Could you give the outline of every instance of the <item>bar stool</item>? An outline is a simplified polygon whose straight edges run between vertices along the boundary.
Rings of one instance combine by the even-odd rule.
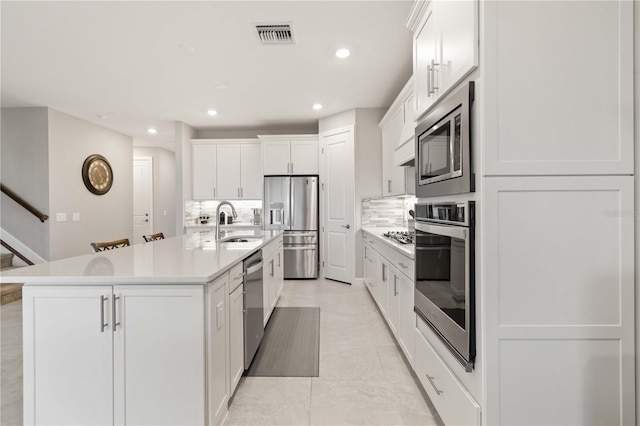
[[[96,253],[104,251],[123,247],[130,246],[129,240],[125,238],[125,239],[116,240],[108,242],[99,242],[90,244]]]
[[[162,232],[158,232],[160,233],[149,234],[147,235],[143,235],[145,242],[149,242],[153,241],[160,240],[164,239],[164,236]]]

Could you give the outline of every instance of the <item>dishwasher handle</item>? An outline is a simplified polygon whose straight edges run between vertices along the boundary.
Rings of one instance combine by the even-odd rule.
[[[259,263],[253,265],[247,268],[245,274],[248,275],[252,274],[262,269],[263,267],[263,262],[259,262]]]

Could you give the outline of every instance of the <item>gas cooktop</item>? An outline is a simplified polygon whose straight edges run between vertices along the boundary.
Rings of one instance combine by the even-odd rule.
[[[414,238],[414,233],[403,231],[390,231],[383,234],[383,236],[401,244],[414,244],[415,239]]]

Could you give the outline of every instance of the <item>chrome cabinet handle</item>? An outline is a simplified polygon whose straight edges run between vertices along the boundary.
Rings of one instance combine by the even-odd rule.
[[[214,186],[213,191],[213,198],[216,198],[216,189]]]
[[[294,163],[290,163],[291,167],[291,172],[289,173],[293,174],[294,172]]]
[[[348,229],[350,229],[350,225],[348,224],[346,225],[341,225],[341,227]]]
[[[406,269],[408,268],[409,267],[401,262],[399,262],[398,265],[405,269]]]
[[[117,301],[121,299],[120,298],[119,296],[115,296],[113,301],[112,308],[112,321],[113,325],[112,329],[115,333],[117,326],[119,326],[121,322],[117,322]]]
[[[435,384],[434,380],[435,378],[426,374],[426,376],[432,386],[436,392],[437,395],[439,395],[443,393],[443,391],[438,389]]]
[[[390,179],[388,179],[388,192],[391,193],[392,191],[391,187],[392,183],[392,180]]]
[[[427,65],[427,96],[430,97],[431,97],[432,92],[431,89],[431,70],[429,65]]]
[[[275,270],[274,267],[274,261],[272,258],[271,263],[271,277],[274,277]]]
[[[109,298],[110,297],[101,295],[100,299],[101,307],[100,312],[101,312],[100,316],[100,320],[101,332],[104,332],[105,328],[107,328],[109,324],[105,322],[105,302],[109,300]]]
[[[434,92],[439,89],[438,88],[436,85],[435,76],[435,66],[439,65],[439,63],[435,63],[435,61],[433,58],[431,61],[431,87],[432,93],[436,93]]]
[[[398,278],[395,274],[394,276],[394,296],[397,296],[398,295],[397,286],[397,278]]]

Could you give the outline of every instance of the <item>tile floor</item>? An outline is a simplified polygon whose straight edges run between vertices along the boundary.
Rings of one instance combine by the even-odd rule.
[[[291,281],[287,280],[277,306],[320,306],[320,373],[318,378],[285,378],[243,377],[232,400],[225,425],[442,425],[441,421],[422,393],[398,349],[392,336],[366,288],[347,285],[327,280],[309,281]]]
[[[278,306],[317,306],[321,307],[320,346],[320,375],[316,378],[278,378],[244,377],[233,398],[225,425],[443,425],[417,384],[366,288],[347,285],[326,280],[312,281],[286,281]],[[0,425],[22,425],[22,339],[21,300],[0,307],[1,371],[1,398]]]

